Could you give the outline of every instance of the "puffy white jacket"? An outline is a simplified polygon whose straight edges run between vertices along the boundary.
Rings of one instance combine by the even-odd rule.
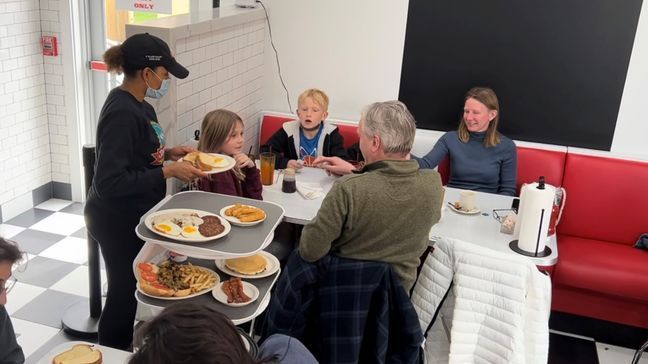
[[[548,358],[548,323],[551,299],[551,283],[549,277],[539,271],[528,258],[511,254],[506,254],[463,241],[452,239],[441,239],[435,244],[433,253],[428,256],[422,268],[411,297],[423,331],[426,335],[425,354],[428,363],[546,363]],[[449,350],[444,342],[440,323],[449,321],[450,333]],[[443,321],[438,318],[447,305],[452,308]]]

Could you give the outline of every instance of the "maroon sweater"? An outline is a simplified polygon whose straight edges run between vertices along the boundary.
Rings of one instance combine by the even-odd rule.
[[[213,174],[206,178],[201,178],[198,182],[198,187],[201,191],[218,193],[235,196],[244,197],[262,200],[262,187],[259,169],[255,168],[243,168],[242,170],[246,177],[244,181],[239,180],[233,170],[231,170],[221,173]]]

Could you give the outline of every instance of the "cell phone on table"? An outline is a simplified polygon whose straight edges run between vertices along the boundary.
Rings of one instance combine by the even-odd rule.
[[[520,203],[520,199],[518,198],[514,198],[512,202],[511,209],[515,211],[517,214],[518,210],[519,204]]]

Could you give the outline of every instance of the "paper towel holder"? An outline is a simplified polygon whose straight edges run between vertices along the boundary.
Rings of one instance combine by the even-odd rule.
[[[552,251],[550,247],[549,246],[545,246],[544,250],[540,252],[528,252],[519,248],[519,243],[517,239],[512,241],[509,244],[510,249],[519,254],[530,257],[546,257],[550,255]]]

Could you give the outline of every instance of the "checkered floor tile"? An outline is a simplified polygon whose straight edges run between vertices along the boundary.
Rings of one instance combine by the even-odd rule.
[[[17,242],[23,251],[27,252],[27,260],[15,268],[14,275],[19,281],[9,295],[6,307],[11,317],[19,343],[23,348],[28,363],[35,363],[52,348],[64,342],[78,340],[69,336],[61,330],[61,318],[67,307],[80,301],[87,301],[88,289],[87,247],[82,205],[68,201],[52,199],[0,225],[0,235]],[[550,339],[550,363],[588,364],[597,363],[605,364],[630,363],[633,354],[633,350],[594,342],[585,338],[577,338],[554,332]],[[642,359],[641,364],[648,364],[648,353]],[[102,283],[106,281],[102,261]]]

